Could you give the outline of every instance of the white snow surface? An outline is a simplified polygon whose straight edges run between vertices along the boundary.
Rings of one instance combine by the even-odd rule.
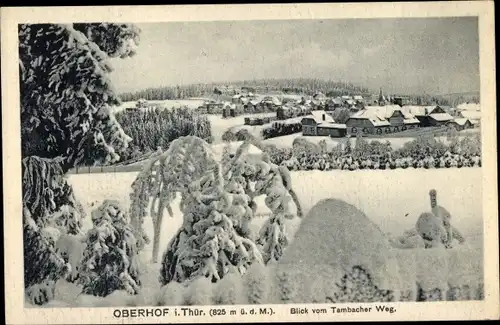
[[[431,188],[437,189],[439,204],[449,210],[452,216],[452,224],[466,237],[466,243],[450,256],[444,266],[448,271],[457,274],[451,278],[458,278],[482,270],[468,270],[459,257],[464,254],[473,258],[482,248],[483,219],[482,212],[481,168],[471,168],[461,169],[452,168],[435,170],[414,169],[382,171],[378,170],[340,171],[307,171],[291,172],[292,185],[300,200],[306,215],[313,206],[323,199],[336,198],[353,205],[364,213],[383,233],[396,236],[413,227],[420,213],[430,211],[428,193]],[[69,176],[69,181],[88,215],[106,199],[117,200],[128,210],[131,185],[137,176],[137,172],[119,173],[74,174]],[[79,289],[66,281],[59,281],[56,291],[55,301],[50,305],[58,304],[72,306],[125,306],[132,303],[129,296],[124,292],[117,292],[105,298],[99,298],[78,294]],[[141,278],[143,290],[137,299],[150,306],[149,300],[161,294],[158,278],[160,264],[151,264],[152,243],[140,254],[144,267]],[[166,248],[168,243],[182,223],[182,215],[178,206],[180,199],[176,198],[173,205],[174,217],[169,217],[167,211],[163,220],[160,243],[160,255]],[[429,255],[431,250],[401,250],[402,260],[398,262],[400,272],[404,272],[405,259],[410,266],[412,258],[407,253],[419,251],[419,255]],[[287,229],[288,236],[292,239],[300,224],[300,219],[288,220]],[[264,197],[258,197],[258,214],[266,215],[270,212],[264,204]],[[145,229],[152,239],[153,231],[151,218],[145,218]],[[255,231],[262,226],[267,217],[258,217],[254,222]],[[87,230],[92,226],[89,216],[84,221],[84,226]],[[424,259],[440,259],[431,255]],[[432,279],[427,285],[433,286]],[[437,283],[442,280],[436,278]]]

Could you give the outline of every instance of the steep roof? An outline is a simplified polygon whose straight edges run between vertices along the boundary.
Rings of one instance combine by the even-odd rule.
[[[468,120],[469,119],[463,118],[456,118],[451,121],[449,122],[454,122],[461,126],[465,125]]]
[[[339,98],[331,98],[333,99],[329,99],[328,102],[331,103],[335,104],[340,105],[342,104],[342,100]]]
[[[400,111],[403,115],[405,124],[412,124],[419,123],[419,120],[411,113],[411,109],[398,106],[400,105],[387,105],[385,106],[367,106],[363,109],[356,113],[351,116],[351,118],[358,119],[367,119],[375,126],[388,126],[391,124],[388,120],[396,111]]]
[[[433,113],[428,116],[437,121],[448,121],[453,120],[453,118],[450,114],[446,113]]]
[[[304,116],[304,118],[312,118],[315,122],[319,124],[322,123],[335,123],[335,122],[332,116],[328,114],[323,110],[319,110],[315,111],[312,111],[310,115]],[[325,120],[323,120],[323,115],[325,118]]]
[[[477,120],[481,119],[481,111],[467,110],[462,110],[459,114],[460,116],[464,118]]]
[[[295,94],[285,94],[281,97],[283,97],[283,99],[287,99],[299,101],[303,99],[302,98],[303,96]]]
[[[472,103],[464,103],[457,105],[456,109],[460,111],[481,111],[481,109],[480,104]]]
[[[426,116],[427,114],[426,107],[422,106],[418,106],[406,105],[401,107],[401,111],[404,112],[411,114],[414,116]]]

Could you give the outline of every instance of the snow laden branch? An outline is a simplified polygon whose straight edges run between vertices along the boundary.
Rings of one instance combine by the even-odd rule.
[[[127,56],[134,52],[133,45],[137,45],[139,31],[131,25],[97,24],[26,24],[19,27],[20,79],[23,156],[42,155],[53,158],[59,156],[63,157],[63,169],[66,170],[76,165],[90,165],[116,162],[131,140],[125,133],[115,118],[111,107],[121,103],[109,78],[112,68],[109,60],[110,56]]]
[[[276,261],[282,256],[284,249],[288,244],[285,227],[286,219],[292,219],[296,216],[302,217],[303,213],[299,200],[291,185],[291,178],[288,169],[273,164],[265,152],[265,148],[258,140],[251,138],[238,148],[233,158],[226,158],[227,163],[224,165],[226,170],[226,187],[228,191],[238,193],[246,193],[250,199],[249,205],[252,209],[251,213],[237,215],[238,224],[236,226],[241,233],[247,233],[249,223],[253,218],[257,208],[254,198],[261,195],[266,195],[265,204],[271,211],[271,215],[261,229],[257,242],[262,249],[264,262]],[[248,154],[248,149],[253,145],[262,151],[261,155]],[[296,208],[296,215],[290,211],[290,204],[292,200]]]
[[[290,177],[287,170],[270,163],[266,155],[254,156],[248,150],[254,142],[259,148],[263,145],[251,139],[239,147],[234,155],[225,154],[221,163],[215,159],[211,147],[204,141],[192,135],[174,140],[166,152],[160,152],[148,162],[133,184],[130,212],[135,233],[144,240],[140,244],[140,249],[147,243],[142,226],[145,217],[150,214],[155,231],[153,246],[153,261],[156,261],[162,219],[165,208],[172,214],[170,207],[178,192],[180,195],[180,209],[184,218],[182,226],[170,242],[162,258],[161,281],[166,284],[172,281],[182,282],[192,280],[199,277],[206,277],[213,281],[217,281],[233,270],[242,273],[253,263],[263,263],[271,259],[275,260],[279,258],[282,250],[287,243],[283,241],[284,233],[283,225],[275,231],[275,237],[270,238],[270,245],[266,238],[259,239],[264,251],[256,244],[256,237],[251,231],[249,226],[255,215],[257,207],[254,198],[261,195],[267,195],[266,203],[273,213],[271,226],[282,224],[285,218],[293,218],[295,215],[289,211],[288,205],[293,200],[297,208],[297,215],[302,216],[302,210],[295,194],[291,188]],[[269,236],[267,231],[260,236]]]
[[[190,136],[174,140],[166,152],[160,152],[149,160],[132,185],[130,214],[132,219],[131,223],[139,241],[139,248],[143,248],[145,244],[149,244],[149,238],[144,234],[143,227],[144,218],[149,214],[152,219],[154,229],[153,248],[153,262],[157,262],[161,226],[165,209],[173,216],[171,205],[178,192],[182,193],[186,191],[186,187],[193,181],[199,179],[206,173],[205,169],[216,163],[211,156],[210,147],[206,142],[199,138]]]

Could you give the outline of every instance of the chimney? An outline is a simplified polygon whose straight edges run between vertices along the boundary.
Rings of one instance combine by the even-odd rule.
[[[326,118],[325,114],[322,114],[322,120],[325,121],[326,119]]]

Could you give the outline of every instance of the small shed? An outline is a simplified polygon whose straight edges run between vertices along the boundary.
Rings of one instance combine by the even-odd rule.
[[[466,129],[468,129],[473,127],[473,125],[470,120],[469,120],[465,118],[456,118],[453,120],[449,121],[446,125],[450,127],[453,127],[459,131]]]

